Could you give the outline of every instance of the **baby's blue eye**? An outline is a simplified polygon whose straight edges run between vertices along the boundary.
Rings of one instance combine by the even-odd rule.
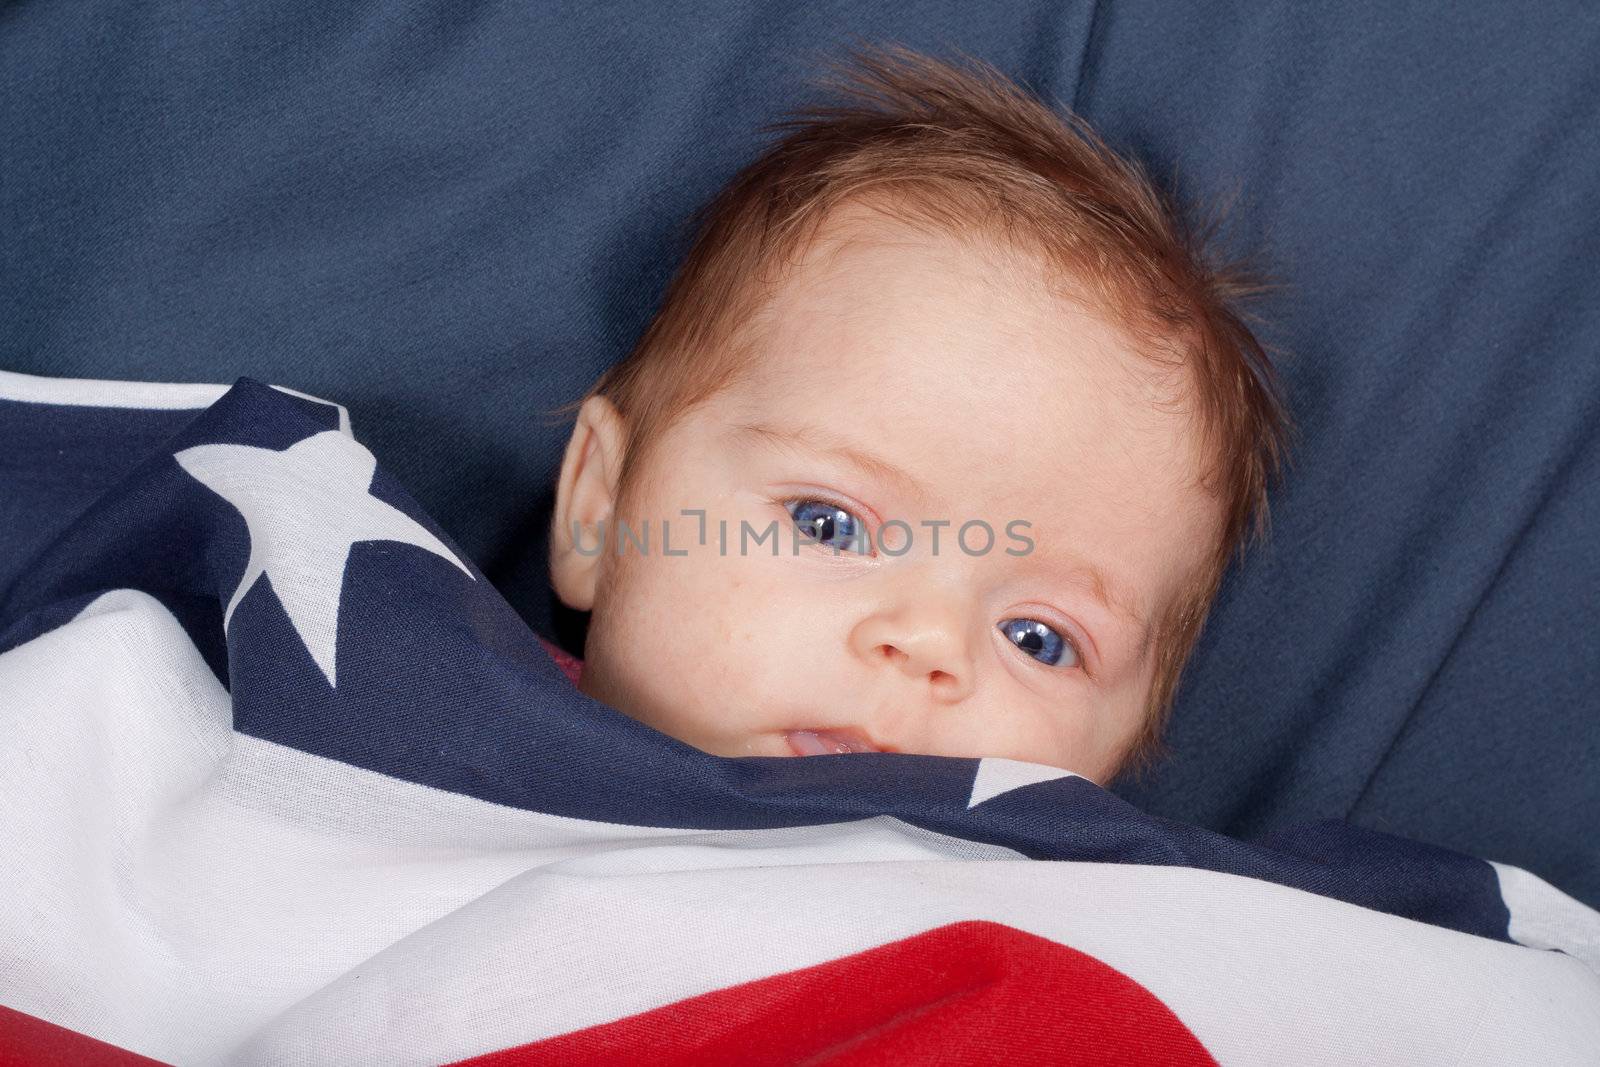
[[[1017,618],[1002,621],[998,627],[1005,636],[1024,652],[1047,665],[1056,666],[1066,654],[1068,658],[1066,666],[1077,665],[1077,655],[1071,644],[1047,624],[1032,619]]]
[[[787,502],[786,506],[803,536],[839,550],[860,552],[866,548],[864,523],[850,512],[823,501],[808,499]]]

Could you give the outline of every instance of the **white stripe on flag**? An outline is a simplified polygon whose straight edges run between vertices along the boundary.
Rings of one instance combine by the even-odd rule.
[[[63,378],[31,375],[0,370],[0,399],[50,405],[157,410],[201,410],[209,407],[230,389],[230,385]],[[275,390],[338,409],[340,433],[352,434],[349,412],[344,406],[285,386],[272,385]]]
[[[1600,974],[1600,915],[1527,870],[1491,861],[1498,878],[1501,895],[1510,913],[1508,935],[1520,944],[1539,949],[1559,949],[1581,960],[1593,971]]]

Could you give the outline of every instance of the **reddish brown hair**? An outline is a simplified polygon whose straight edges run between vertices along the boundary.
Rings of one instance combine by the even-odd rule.
[[[951,234],[981,234],[1031,252],[1126,331],[1157,368],[1182,381],[1211,463],[1201,479],[1220,504],[1223,530],[1202,574],[1154,622],[1155,679],[1144,728],[1130,746],[1127,763],[1143,768],[1155,760],[1178,682],[1230,559],[1252,536],[1266,532],[1268,486],[1281,467],[1289,428],[1268,355],[1246,325],[1239,302],[1265,288],[1237,266],[1212,263],[1205,248],[1217,222],[1192,228],[1137,164],[1118,155],[1080,118],[1064,108],[1055,112],[993,68],[969,59],[960,67],[894,47],[856,51],[822,83],[841,97],[840,102],[797,112],[767,129],[783,135],[700,211],[696,236],[655,317],[631,354],[606,372],[589,392],[610,398],[628,421],[631,438],[619,489],[624,494],[645,452],[668,424],[730,382],[751,355],[760,311],[824,220],[843,204],[867,202],[900,220]]]

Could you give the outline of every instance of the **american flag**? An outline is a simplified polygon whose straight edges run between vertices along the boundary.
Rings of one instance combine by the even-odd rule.
[[[1600,1064],[1600,915],[1523,870],[1330,821],[1247,842],[1145,814],[1089,781],[1041,764],[889,754],[727,759],[696,751],[580,694],[548,647],[356,437],[344,407],[244,377],[230,386],[98,382],[0,375],[0,1063],[485,1064],[1483,1063]]]

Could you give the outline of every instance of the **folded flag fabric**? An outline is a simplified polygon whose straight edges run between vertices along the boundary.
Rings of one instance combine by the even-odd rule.
[[[1040,764],[888,754],[730,759],[703,754],[582,695],[509,604],[357,440],[343,407],[245,378],[230,387],[75,381],[0,373],[0,1063],[350,1064],[817,1063],[1595,1063],[1600,1047],[1600,916],[1526,871],[1329,821],[1246,842],[1146,815],[1088,781]]]

